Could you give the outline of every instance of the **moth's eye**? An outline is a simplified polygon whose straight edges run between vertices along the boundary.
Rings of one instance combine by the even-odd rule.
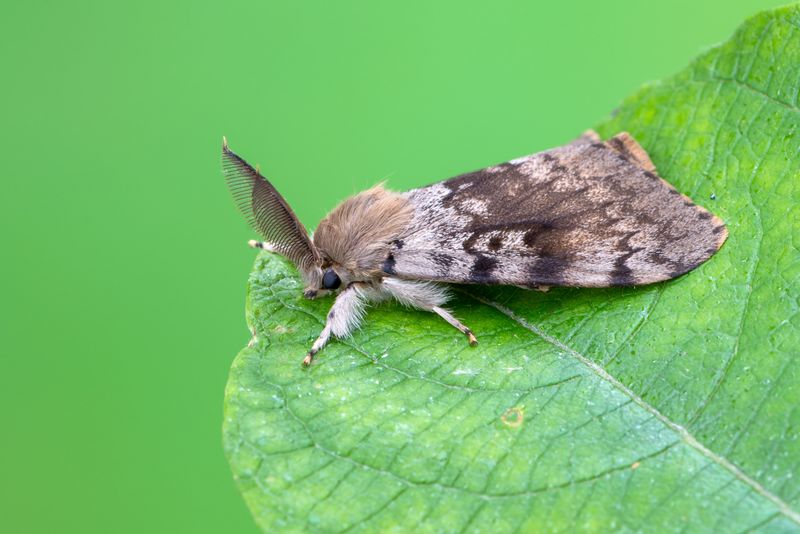
[[[335,289],[339,287],[341,283],[341,280],[337,274],[330,268],[324,273],[322,281],[322,285],[324,289]]]

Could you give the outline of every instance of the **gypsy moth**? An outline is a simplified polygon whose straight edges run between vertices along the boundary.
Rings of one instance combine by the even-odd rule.
[[[723,222],[660,178],[646,151],[627,133],[621,133],[604,142],[591,130],[571,143],[403,193],[392,192],[378,186],[345,200],[322,220],[311,238],[283,198],[260,172],[231,151],[223,138],[223,172],[238,206],[252,226],[261,233],[266,242],[251,242],[251,246],[278,252],[293,261],[306,281],[305,296],[312,299],[332,291],[338,292],[323,330],[302,362],[307,366],[332,336],[345,337],[361,322],[366,303],[393,298],[408,306],[434,312],[467,336],[471,344],[478,343],[472,331],[442,307],[448,299],[445,283],[478,284],[504,284],[540,289],[552,286],[593,287],[642,285],[675,278],[693,269],[711,257],[723,245],[728,233]]]

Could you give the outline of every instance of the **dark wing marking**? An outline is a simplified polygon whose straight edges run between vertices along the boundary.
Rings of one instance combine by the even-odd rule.
[[[656,173],[656,168],[643,148],[634,139],[631,135],[626,132],[622,132],[608,140],[605,144],[636,163],[640,167],[644,170],[652,173]]]
[[[657,176],[646,152],[627,134],[621,134],[604,143],[588,134],[571,144],[461,176],[406,193],[416,212],[401,246],[391,249],[391,275],[403,278],[463,283],[597,287],[647,284],[676,277],[703,263],[720,248],[727,235],[724,223]]]
[[[291,260],[302,269],[306,269],[318,262],[319,256],[305,229],[278,191],[255,169],[228,148],[227,142],[223,138],[222,167],[224,176],[237,206],[251,226],[261,234],[265,241],[273,246],[275,250]]]

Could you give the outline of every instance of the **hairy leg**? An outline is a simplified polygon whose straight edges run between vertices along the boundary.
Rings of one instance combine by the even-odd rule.
[[[447,291],[443,286],[428,282],[417,282],[388,278],[383,281],[381,289],[405,305],[435,313],[466,335],[471,346],[477,345],[477,340],[472,331],[458,320],[447,310],[441,307],[448,299]]]
[[[340,292],[327,315],[326,323],[322,331],[303,361],[303,365],[309,366],[314,357],[328,342],[331,336],[346,337],[359,325],[364,314],[364,310],[371,295],[368,284],[353,283]]]
[[[447,310],[437,306],[434,306],[431,310],[457,329],[466,335],[471,346],[474,346],[478,344],[478,340],[470,329],[463,324],[457,319]]]

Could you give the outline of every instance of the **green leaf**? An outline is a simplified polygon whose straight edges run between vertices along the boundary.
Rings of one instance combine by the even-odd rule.
[[[731,236],[721,252],[695,271],[669,283],[634,289],[580,290],[554,289],[545,295],[511,288],[460,287],[453,308],[482,341],[471,349],[460,334],[436,316],[385,304],[370,311],[363,328],[350,339],[331,342],[309,370],[299,362],[321,329],[330,300],[305,301],[295,269],[274,255],[261,254],[249,281],[248,318],[259,340],[236,357],[226,392],[224,440],[237,483],[257,521],[265,531],[384,531],[394,528],[400,531],[679,530],[716,532],[734,530],[800,531],[800,290],[800,197],[799,154],[800,9],[788,7],[753,17],[727,43],[706,53],[677,76],[644,88],[624,102],[614,117],[598,128],[604,138],[627,129],[642,143],[665,178],[727,221]]]

